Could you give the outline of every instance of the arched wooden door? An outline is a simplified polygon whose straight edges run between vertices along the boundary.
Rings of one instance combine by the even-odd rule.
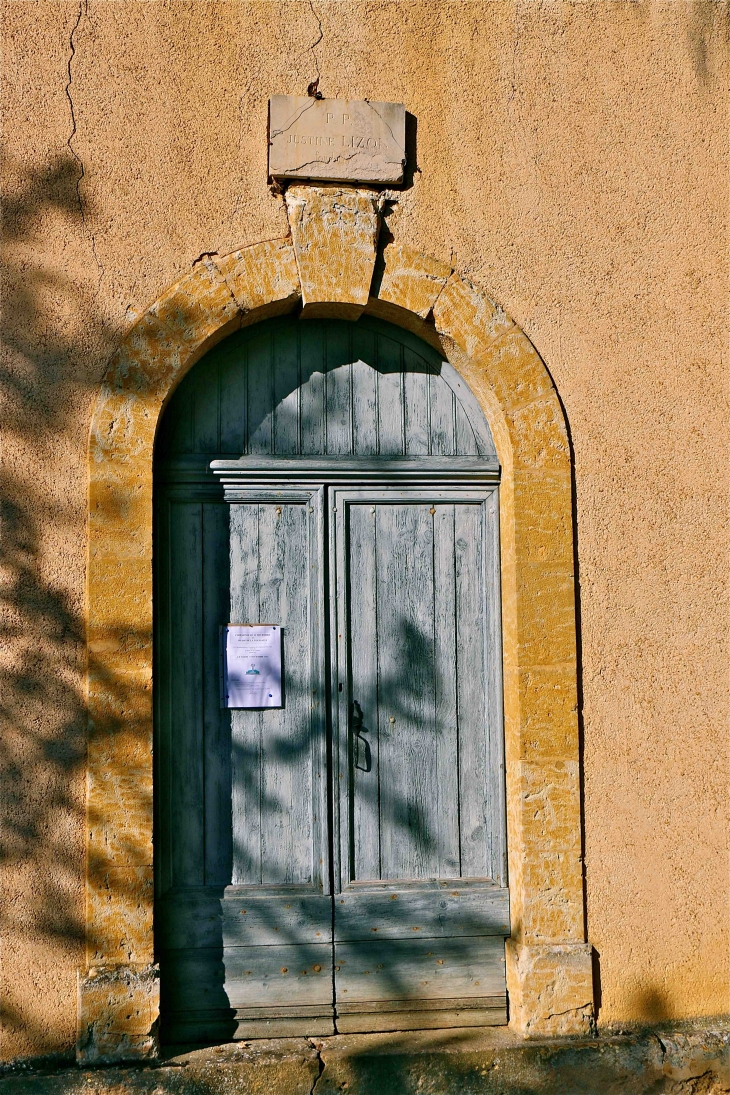
[[[177,1041],[505,1023],[504,938],[509,932],[505,837],[497,487],[499,471],[490,430],[468,388],[434,350],[407,332],[368,318],[353,322],[285,318],[240,331],[211,351],[182,382],[163,416],[156,451],[155,564],[156,829],[156,949],[161,966],[163,1038]],[[280,707],[229,708],[221,682],[220,629],[229,624],[270,624],[283,634],[283,692]]]

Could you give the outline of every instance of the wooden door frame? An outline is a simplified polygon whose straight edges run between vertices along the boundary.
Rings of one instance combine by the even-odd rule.
[[[84,1063],[150,1058],[158,1053],[159,984],[153,949],[152,793],[152,504],[154,440],[160,414],[181,378],[210,347],[240,327],[302,308],[302,317],[356,318],[365,311],[412,331],[440,350],[474,396],[490,424],[502,469],[500,504],[504,700],[511,925],[507,967],[511,1027],[527,1035],[586,1034],[593,1026],[592,954],[586,939],[582,849],[571,451],[562,407],[550,375],[526,336],[496,304],[441,262],[394,241],[386,246],[375,278],[380,198],[374,190],[294,185],[286,193],[291,235],[202,261],[151,306],[121,340],[101,384],[91,424],[87,592],[88,712],[86,965],[79,973],[77,1058]]]

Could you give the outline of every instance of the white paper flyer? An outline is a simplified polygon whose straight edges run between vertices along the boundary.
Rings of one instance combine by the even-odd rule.
[[[222,706],[229,708],[265,708],[282,706],[281,655],[281,627],[277,625],[249,624],[229,624],[221,629],[222,639]]]

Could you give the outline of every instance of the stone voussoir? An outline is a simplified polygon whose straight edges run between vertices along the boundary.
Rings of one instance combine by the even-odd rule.
[[[293,244],[290,237],[255,244],[235,251],[212,261],[223,276],[241,312],[243,326],[292,311],[298,304],[301,298],[299,275]]]
[[[367,305],[374,271],[379,225],[379,194],[375,191],[345,187],[316,187],[303,185],[288,187],[286,194],[286,203],[301,287],[304,317],[329,316],[356,319]]]
[[[384,268],[377,294],[378,300],[399,307],[424,319],[428,317],[452,272],[451,266],[433,257],[421,253],[405,245],[392,242],[383,249]]]

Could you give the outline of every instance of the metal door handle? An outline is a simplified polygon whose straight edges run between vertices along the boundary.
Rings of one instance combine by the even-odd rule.
[[[357,701],[353,701],[351,716],[351,726],[353,738],[353,753],[354,765],[356,769],[367,772],[371,771],[372,763],[370,743],[364,735],[368,732],[363,723],[363,714],[361,706]]]

